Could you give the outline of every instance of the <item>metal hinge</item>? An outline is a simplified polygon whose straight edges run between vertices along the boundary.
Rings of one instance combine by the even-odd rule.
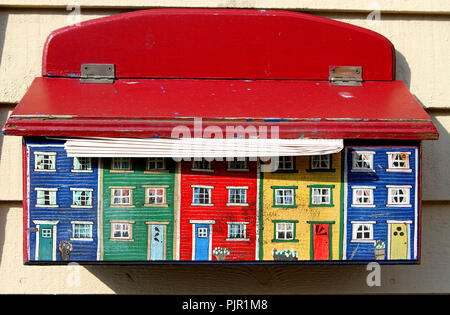
[[[115,64],[95,64],[81,64],[81,75],[80,82],[85,83],[113,83],[115,78]]]
[[[329,66],[329,80],[333,85],[348,86],[362,86],[362,66]]]

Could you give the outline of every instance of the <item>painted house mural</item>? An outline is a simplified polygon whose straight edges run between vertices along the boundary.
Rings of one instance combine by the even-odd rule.
[[[346,161],[345,165],[346,185],[346,241],[345,260],[363,260],[386,259],[396,260],[417,259],[418,225],[418,201],[417,197],[418,179],[418,146],[350,146],[345,149]]]
[[[68,247],[70,254],[70,260],[98,260],[98,163],[96,158],[77,158],[67,157],[63,142],[54,141],[28,140],[26,145],[28,160],[27,171],[28,209],[28,248],[30,260],[64,260],[69,258],[62,255],[60,248]]]
[[[234,159],[230,161],[210,161],[204,160],[181,161],[180,213],[179,260],[214,260],[221,259],[220,252],[226,250],[225,260],[255,260],[256,255],[257,221],[257,161]]]
[[[341,259],[341,241],[342,189],[341,154],[339,154],[289,157],[279,157],[279,166],[277,171],[261,173],[262,183],[261,198],[262,202],[261,213],[262,230],[260,258],[266,260],[279,259],[280,254],[287,256],[295,260],[336,260]]]
[[[172,260],[174,255],[173,245],[174,229],[174,210],[175,164],[172,159],[156,158],[102,158],[103,175],[101,180],[102,186],[102,224],[103,236],[102,256],[103,260]]]

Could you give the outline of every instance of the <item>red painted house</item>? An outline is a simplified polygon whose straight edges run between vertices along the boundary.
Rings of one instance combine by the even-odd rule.
[[[255,260],[256,254],[257,200],[257,161],[215,161],[200,160],[202,161],[181,161],[181,176],[180,191],[181,195],[180,214],[180,260],[213,260],[220,259],[215,254],[219,248],[226,248],[229,252],[225,260]]]

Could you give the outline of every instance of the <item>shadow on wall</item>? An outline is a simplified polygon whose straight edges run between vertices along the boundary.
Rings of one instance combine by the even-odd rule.
[[[408,64],[404,55],[397,50],[396,51],[396,80],[401,80],[405,84],[408,89],[410,88],[411,76],[411,72]]]
[[[242,266],[219,266],[193,265],[189,266],[86,266],[85,268],[99,279],[117,294],[257,294],[334,293],[354,291],[356,286],[358,291],[368,291],[372,288],[367,285],[366,278],[369,273],[366,269],[366,265],[328,266],[324,265],[310,266]],[[324,285],[331,282],[333,285]]]

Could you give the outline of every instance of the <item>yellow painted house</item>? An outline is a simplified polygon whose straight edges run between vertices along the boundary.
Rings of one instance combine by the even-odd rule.
[[[262,172],[260,178],[260,251],[259,258],[265,260],[274,260],[273,250],[288,250],[292,249],[297,252],[298,260],[335,260],[342,259],[343,188],[342,163],[341,153],[327,155],[288,157],[280,157],[277,172]]]

